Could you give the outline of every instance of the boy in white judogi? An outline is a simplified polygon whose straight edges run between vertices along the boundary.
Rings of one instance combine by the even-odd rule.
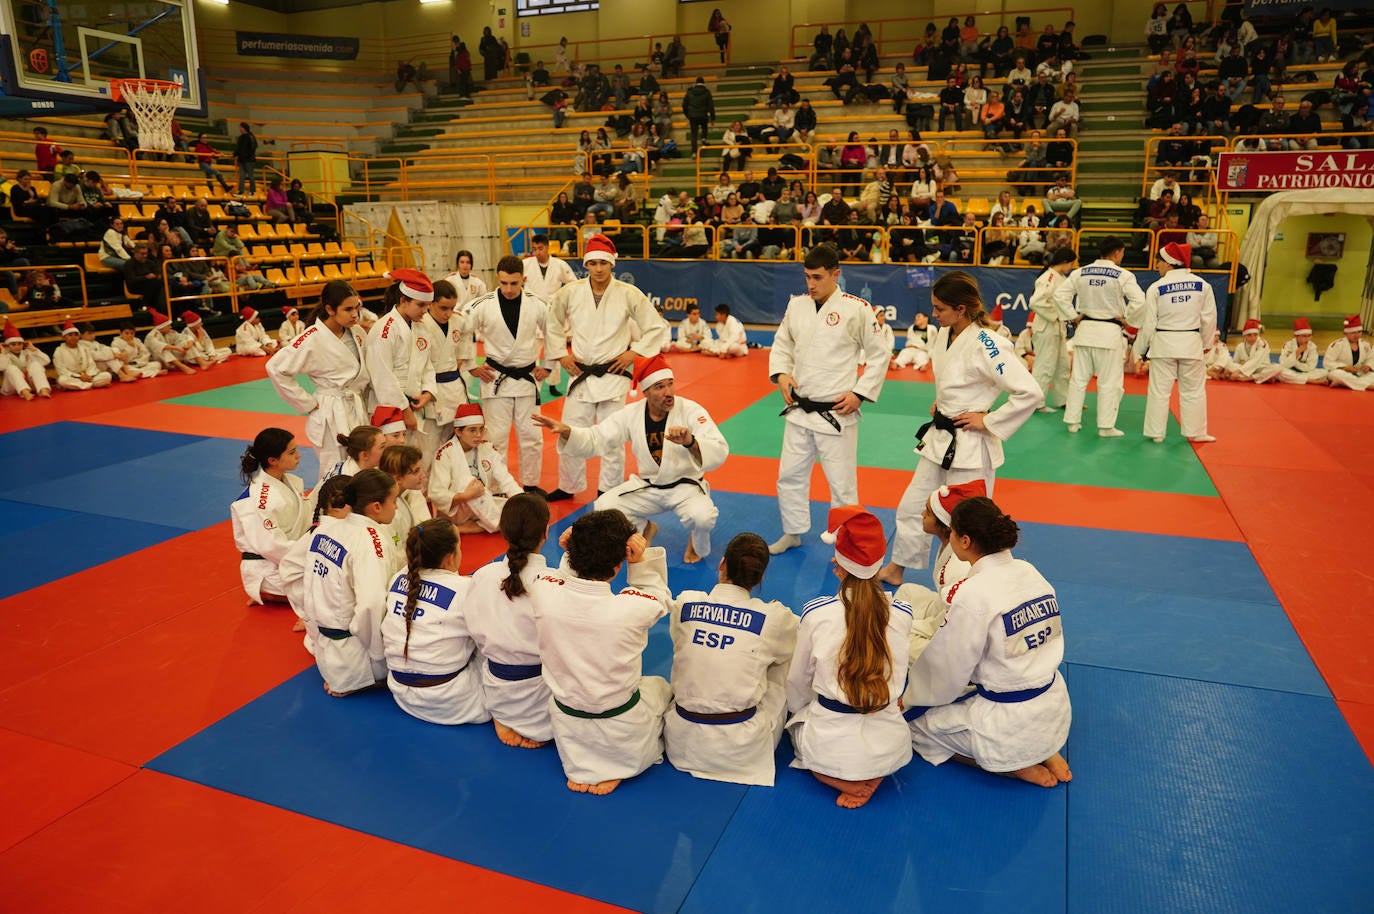
[[[1316,346],[1312,341],[1313,332],[1307,318],[1297,318],[1294,322],[1293,339],[1286,342],[1280,354],[1279,364],[1280,368],[1279,380],[1287,383],[1300,384],[1328,384],[1328,371],[1324,368],[1318,368],[1318,354]]]
[[[504,460],[486,440],[487,436],[482,408],[477,404],[465,404],[457,409],[454,424],[454,437],[444,444],[436,454],[430,477],[429,495],[437,514],[448,517],[462,532],[498,532],[501,512],[506,499],[523,491],[511,475]]]
[[[134,326],[127,322],[121,325],[120,334],[111,340],[110,347],[119,356],[130,369],[138,373],[144,378],[155,377],[167,371],[159,360],[154,360],[149,349],[144,342],[138,339]]]
[[[525,290],[550,303],[555,295],[564,285],[576,281],[577,276],[567,262],[549,254],[549,237],[541,233],[531,237],[532,256],[524,258]],[[555,361],[550,367],[551,372],[548,378],[550,393],[558,397],[559,368]]]
[[[1227,378],[1235,366],[1228,348],[1222,341],[1220,330],[1214,330],[1210,348],[1207,351],[1204,361],[1206,375],[1209,380],[1223,380]]]
[[[630,443],[640,473],[598,497],[596,510],[621,510],[638,529],[653,515],[672,510],[692,535],[683,560],[692,564],[711,552],[710,535],[718,515],[703,474],[719,467],[728,455],[728,444],[706,410],[697,403],[674,395],[674,376],[662,355],[656,354],[636,366],[635,383],[645,396],[589,428],[577,428],[538,415],[534,421],[558,434],[558,451],[586,458],[621,450]]]
[[[196,311],[186,310],[182,316],[185,326],[184,338],[189,342],[186,359],[196,361],[202,368],[227,361],[233,352],[227,347],[216,348],[214,341],[204,329],[200,315]]]
[[[732,316],[728,304],[719,304],[715,310],[715,339],[709,338],[703,341],[701,351],[706,354],[726,358],[744,356],[748,354],[747,337],[742,323],[736,318]]]
[[[1143,433],[1157,443],[1162,441],[1166,432],[1170,397],[1175,379],[1179,382],[1180,424],[1183,435],[1192,442],[1210,442],[1216,439],[1207,433],[1205,347],[1211,343],[1216,327],[1216,304],[1211,285],[1190,271],[1191,253],[1188,245],[1171,242],[1159,250],[1157,268],[1162,276],[1148,288],[1141,324],[1133,349],[1138,358],[1148,358],[1151,364]]]
[[[708,343],[714,341],[714,335],[709,324],[701,318],[700,306],[693,304],[687,307],[686,315],[678,326],[677,339],[671,344],[671,349],[680,352],[689,352],[702,351]]]
[[[1228,380],[1243,381],[1251,381],[1261,384],[1276,380],[1283,369],[1272,361],[1270,347],[1261,334],[1263,327],[1259,320],[1251,318],[1247,320],[1243,328],[1242,341],[1238,345],[1232,360],[1233,366],[1228,375]]]
[[[81,333],[80,346],[90,354],[98,370],[110,373],[113,378],[122,382],[131,382],[139,380],[142,375],[126,367],[123,361],[110,346],[100,342],[97,338],[93,323],[85,323],[79,327]]]
[[[1028,315],[1026,327],[1015,337],[1015,353],[1024,366],[1029,370],[1033,369],[1035,354],[1033,342],[1034,326],[1036,315],[1033,311]]]
[[[109,372],[99,369],[90,351],[81,346],[81,332],[70,320],[63,326],[63,344],[55,350],[52,360],[57,373],[57,386],[70,390],[85,390],[109,386],[113,379]]]
[[[0,355],[0,373],[4,374],[0,382],[0,395],[17,395],[26,400],[32,400],[35,395],[46,398],[51,396],[51,389],[46,374],[46,368],[51,362],[48,356],[32,344],[24,340],[18,328],[11,323],[7,323],[4,330],[4,348]]]
[[[1349,315],[1343,321],[1344,338],[1333,341],[1327,348],[1323,363],[1328,373],[1329,383],[1334,387],[1343,387],[1355,390],[1368,390],[1374,383],[1374,347],[1362,337],[1363,327],[1359,315]]]
[[[155,309],[149,308],[148,312],[154,326],[145,336],[144,341],[151,357],[165,366],[177,368],[187,374],[194,374],[196,369],[185,363],[188,346],[181,334],[172,330],[172,321],[170,317],[162,314]]]
[[[434,298],[433,285],[425,274],[416,270],[392,270],[388,275],[396,284],[388,290],[387,301],[394,301],[393,309],[372,326],[367,335],[367,361],[372,383],[368,407],[387,406],[401,410],[408,428],[407,443],[420,449],[428,467],[438,446],[437,409],[435,403],[437,383],[428,338],[415,330]]]
[[[1040,411],[1049,412],[1066,406],[1069,385],[1071,356],[1068,349],[1066,328],[1055,300],[1057,291],[1073,268],[1077,256],[1070,248],[1062,248],[1054,252],[1047,267],[1036,280],[1029,306],[1034,320],[1026,325],[1031,331],[1029,351],[1034,357],[1031,367],[1032,375],[1044,394],[1046,402]],[[1018,355],[1022,346],[1018,338]]]
[[[934,336],[934,331],[930,326],[929,317],[923,312],[917,312],[911,326],[907,332],[903,349],[890,363],[891,368],[900,368],[911,367],[917,370],[922,370],[929,366],[931,360],[928,348],[929,342]]]
[[[279,347],[278,342],[270,338],[262,325],[257,311],[249,306],[240,311],[241,322],[235,333],[236,342],[235,351],[239,356],[264,357],[273,354]]]
[[[445,280],[434,283],[434,297],[422,318],[413,324],[413,330],[428,340],[428,352],[435,374],[435,420],[438,426],[437,441],[442,442],[451,437],[453,417],[458,406],[468,402],[467,380],[463,372],[465,365],[459,358],[459,352],[470,345],[471,333],[466,330],[458,302],[459,295],[453,284]],[[432,454],[424,457],[427,466],[432,460]]]
[[[280,344],[283,348],[306,330],[304,322],[300,320],[298,308],[294,306],[289,306],[283,311],[284,320],[278,330],[278,339]]]

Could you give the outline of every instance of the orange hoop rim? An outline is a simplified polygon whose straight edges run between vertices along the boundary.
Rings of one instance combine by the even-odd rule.
[[[122,101],[126,86],[136,86],[165,91],[175,90],[178,94],[182,93],[184,87],[175,81],[141,78],[128,78],[124,79],[113,79],[109,81],[111,101]]]

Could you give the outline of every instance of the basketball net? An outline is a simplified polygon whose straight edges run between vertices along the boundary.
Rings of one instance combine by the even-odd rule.
[[[180,83],[152,80],[120,80],[113,84],[117,89],[116,101],[122,98],[128,105],[135,118],[138,131],[138,144],[143,150],[172,151],[174,147],[171,132],[171,123],[184,92]]]

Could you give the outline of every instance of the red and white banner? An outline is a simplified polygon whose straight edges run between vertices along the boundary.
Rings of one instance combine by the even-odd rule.
[[[1223,192],[1242,191],[1274,191],[1333,187],[1359,189],[1374,188],[1374,150],[1357,150],[1331,149],[1317,151],[1224,153],[1219,154],[1217,176],[1219,187]]]

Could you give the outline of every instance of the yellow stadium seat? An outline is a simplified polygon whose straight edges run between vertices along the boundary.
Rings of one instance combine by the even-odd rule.
[[[284,285],[288,283],[285,273],[281,269],[273,268],[266,271],[265,275],[268,280],[278,285]]]
[[[323,266],[323,274],[326,279],[343,279],[344,276],[338,264],[334,263],[328,263]]]
[[[326,278],[323,274],[319,266],[313,264],[305,267],[303,279],[307,282],[324,282]]]

